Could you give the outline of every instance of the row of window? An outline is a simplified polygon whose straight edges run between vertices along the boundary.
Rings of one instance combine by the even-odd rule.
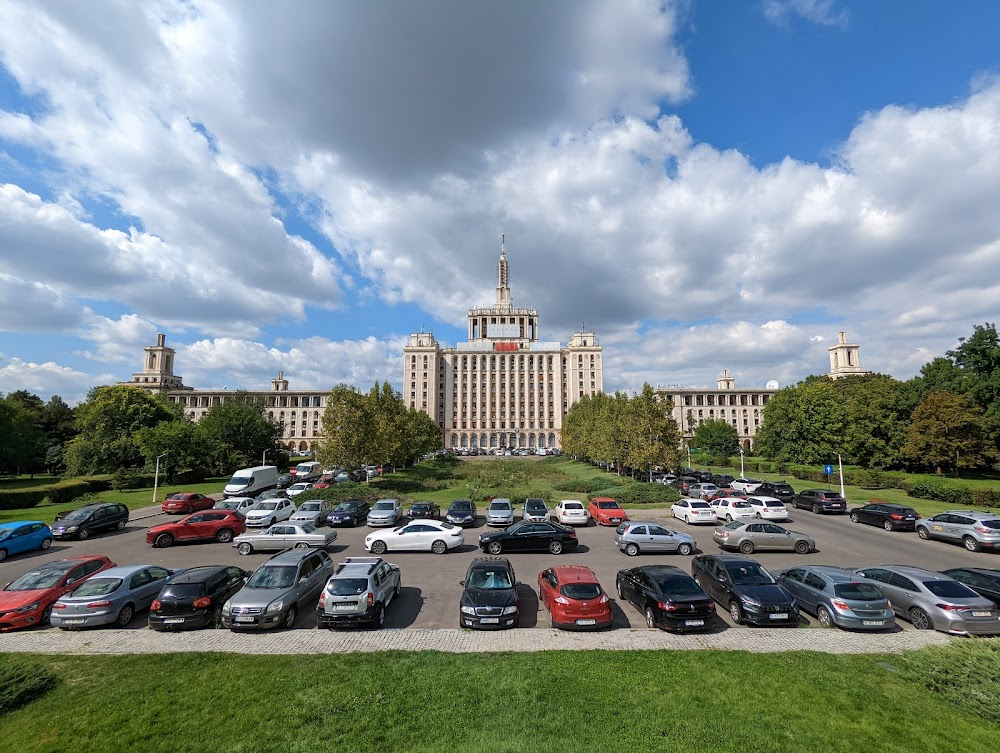
[[[704,395],[683,395],[683,402],[684,406],[700,406],[727,405],[727,397],[729,406],[742,405],[766,405],[770,397],[768,394],[760,395],[756,394],[722,395],[717,396],[712,394]],[[718,401],[716,404],[716,397],[718,397]]]

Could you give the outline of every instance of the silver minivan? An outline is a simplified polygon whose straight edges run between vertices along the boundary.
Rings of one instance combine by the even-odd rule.
[[[267,629],[279,627],[290,629],[294,626],[300,605],[316,598],[334,570],[333,562],[325,551],[318,549],[294,549],[281,552],[271,557],[252,574],[242,589],[235,594],[222,606],[222,626],[231,629]]]

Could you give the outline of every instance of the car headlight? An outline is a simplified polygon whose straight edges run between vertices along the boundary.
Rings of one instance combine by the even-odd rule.
[[[79,528],[79,526],[71,526],[64,529],[67,532],[76,532]]]
[[[743,606],[752,609],[760,609],[761,605],[757,602],[745,597],[741,597],[740,601]]]
[[[23,606],[13,610],[16,613],[20,613],[31,612],[37,610],[40,605],[40,602],[35,602],[30,604]]]
[[[264,613],[271,613],[280,612],[283,607],[283,600],[279,599],[269,604]]]
[[[503,608],[502,614],[506,615],[513,614],[517,613],[519,607],[515,606],[509,606]]]
[[[474,615],[475,613],[475,608],[471,606],[461,606],[461,611],[463,614]]]
[[[231,613],[232,606],[231,604],[231,600],[227,600],[223,605],[222,610],[223,613],[227,614]]]

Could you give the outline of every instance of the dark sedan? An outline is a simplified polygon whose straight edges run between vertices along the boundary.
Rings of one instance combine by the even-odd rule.
[[[124,504],[116,503],[103,503],[88,505],[66,513],[57,513],[55,521],[51,527],[52,536],[57,539],[68,538],[86,539],[93,533],[104,531],[124,529],[129,519],[129,510]]]
[[[691,566],[695,581],[720,604],[726,607],[736,624],[769,625],[797,625],[799,621],[799,608],[792,594],[778,583],[772,575],[756,560],[742,555],[727,554],[697,556],[693,558]]]
[[[647,626],[651,628],[657,627],[678,632],[712,629],[716,624],[716,607],[714,601],[691,577],[676,566],[664,565],[654,565],[621,570],[617,573],[616,586],[619,599],[626,600],[644,614]]]
[[[816,489],[806,489],[795,495],[791,501],[793,506],[798,509],[807,509],[816,514],[825,513],[838,513],[843,514],[847,511],[845,498],[838,492],[830,490]]]
[[[440,506],[436,503],[428,501],[416,501],[410,504],[408,511],[408,517],[412,520],[421,518],[440,519],[441,515]]]
[[[795,492],[793,488],[790,484],[783,482],[774,482],[764,481],[754,492],[754,496],[768,496],[776,498],[780,500],[785,504],[790,504],[795,496]]]
[[[861,507],[852,509],[850,513],[851,520],[856,523],[864,523],[883,527],[887,531],[914,531],[916,522],[921,516],[914,509],[904,505],[885,503],[870,503]]]
[[[363,500],[345,500],[337,505],[335,509],[329,513],[326,519],[327,524],[331,526],[347,526],[356,527],[366,520],[371,508],[370,504]]]
[[[222,605],[244,586],[249,573],[236,566],[202,566],[189,569],[170,578],[150,606],[148,625],[155,630],[177,630],[190,628],[215,627],[220,624]]]
[[[974,567],[963,567],[943,571],[943,574],[948,576],[972,589],[985,598],[990,599],[1000,608],[1000,570]]]
[[[479,546],[485,552],[496,555],[506,551],[546,551],[557,555],[566,550],[575,550],[579,543],[574,529],[556,522],[534,522],[520,521],[501,531],[490,531],[480,535]]]

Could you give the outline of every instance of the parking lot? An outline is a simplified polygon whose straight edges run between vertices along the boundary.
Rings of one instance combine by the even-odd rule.
[[[792,520],[781,525],[814,536],[818,551],[807,554],[758,552],[753,555],[771,571],[807,562],[853,568],[883,564],[910,564],[937,570],[964,565],[996,567],[1000,562],[995,554],[967,552],[963,547],[940,542],[920,540],[915,533],[887,532],[879,528],[852,523],[847,516],[814,515],[810,512],[791,510]],[[84,542],[56,541],[48,551],[15,557],[0,565],[3,582],[12,580],[41,562],[79,554],[105,554],[118,564],[159,564],[171,569],[210,564],[235,564],[251,571],[268,558],[268,553],[240,556],[231,545],[214,543],[177,545],[158,550],[145,543],[145,528],[178,517],[165,515],[156,508],[135,511],[125,531],[96,535]],[[614,528],[591,525],[578,528],[579,550],[561,555],[521,553],[509,555],[518,578],[521,607],[520,630],[548,628],[548,617],[537,598],[537,573],[556,564],[581,564],[592,568],[613,601],[614,623],[612,629],[647,629],[643,617],[630,605],[615,598],[615,578],[618,570],[645,564],[673,564],[690,573],[690,556],[670,555],[625,556],[613,543]],[[385,558],[401,567],[403,586],[400,597],[387,610],[386,628],[457,628],[461,581],[472,558],[483,555],[477,547],[478,535],[486,530],[481,511],[476,526],[465,530],[465,546],[443,555],[410,552],[388,553]],[[712,539],[712,525],[690,526],[669,517],[669,510],[629,510],[630,519],[654,519],[694,536],[699,544],[697,553],[720,551]],[[366,556],[362,541],[371,528],[338,528],[338,539],[328,550],[335,562],[347,556]],[[311,629],[317,627],[312,605],[302,607],[295,629]],[[755,629],[732,625],[725,609],[719,609],[720,631]],[[146,614],[138,614],[129,625],[131,629],[145,629]],[[907,621],[897,620],[898,630],[913,630]],[[816,620],[803,613],[802,626],[812,625]]]

